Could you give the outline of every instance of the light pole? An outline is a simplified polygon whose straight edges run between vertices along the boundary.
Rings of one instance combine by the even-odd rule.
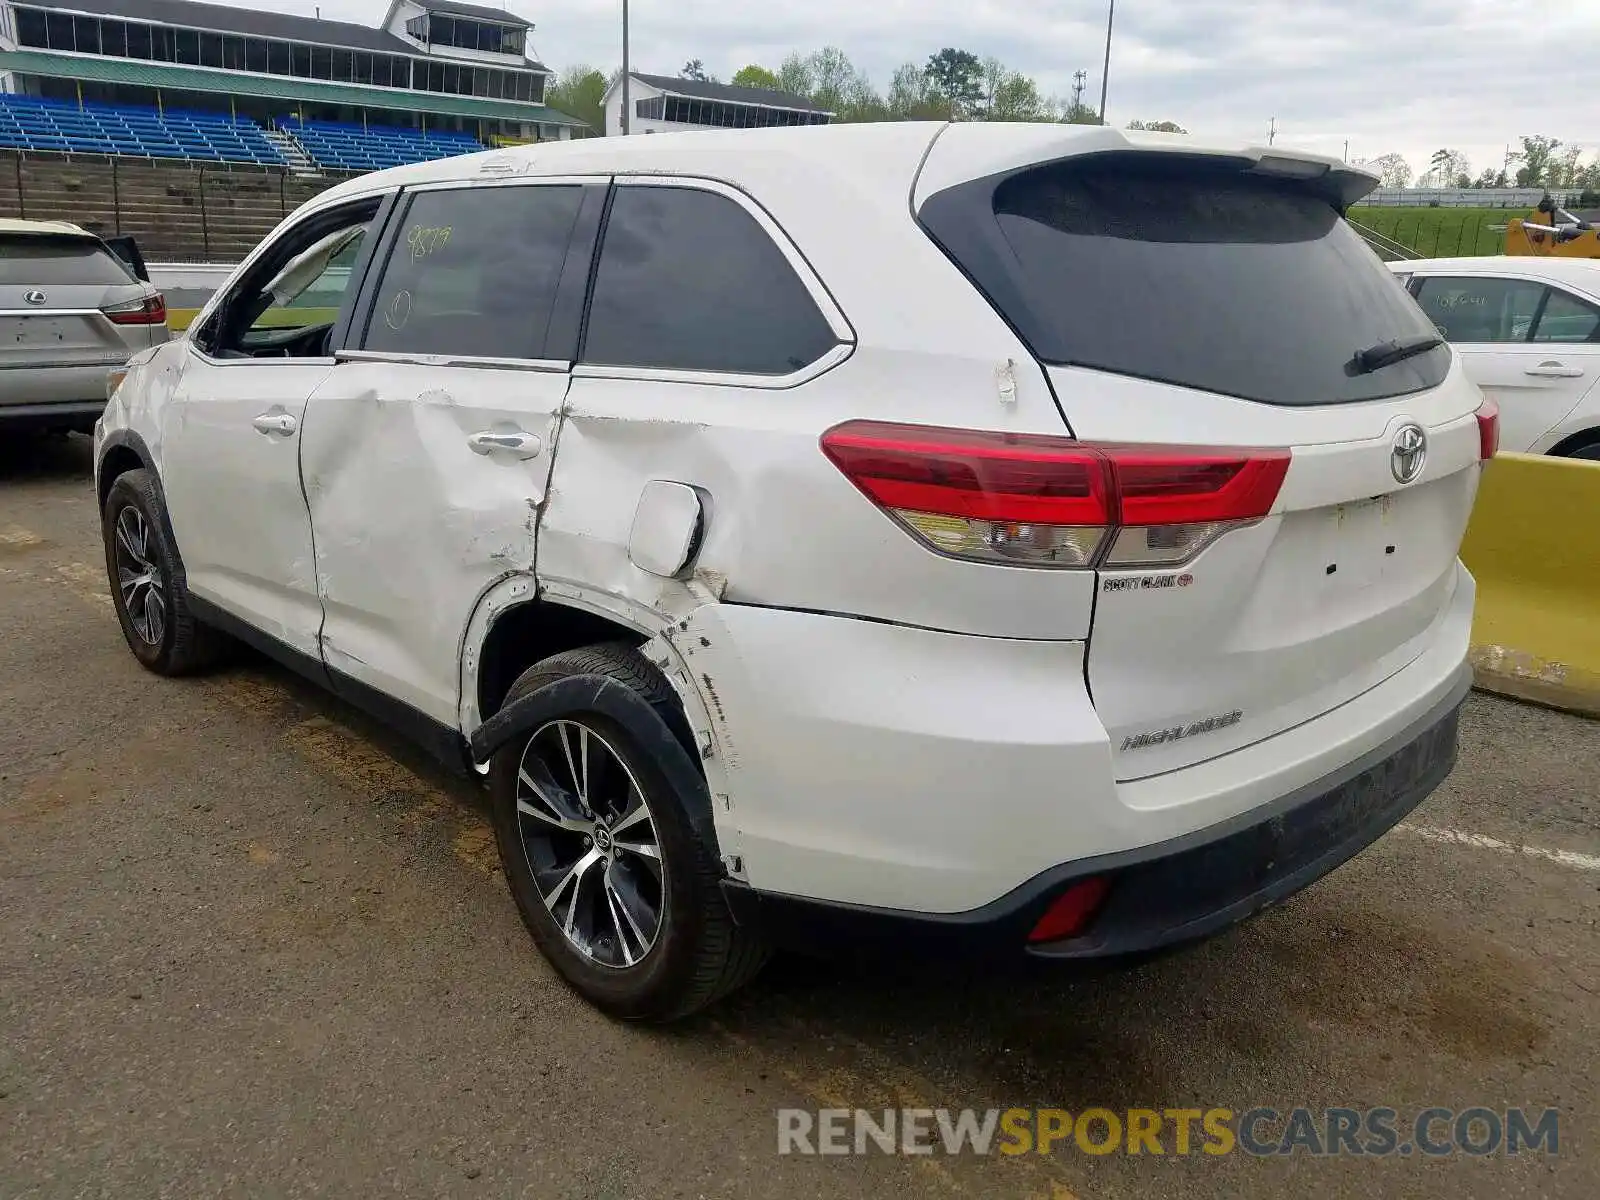
[[[1100,107],[1100,121],[1102,125],[1106,124],[1106,108],[1108,85],[1109,63],[1111,51],[1112,33],[1114,20],[1115,0],[1110,0],[1108,15],[1107,31],[1102,79],[1102,89]]]
[[[622,0],[622,59],[621,130],[624,137],[631,132],[630,74],[629,35],[629,9],[628,0]]]

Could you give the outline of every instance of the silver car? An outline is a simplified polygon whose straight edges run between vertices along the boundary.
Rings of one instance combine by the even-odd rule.
[[[134,354],[169,340],[163,294],[138,276],[143,273],[142,261],[132,243],[123,243],[127,259],[119,257],[103,239],[69,223],[0,219],[0,429],[92,430],[106,403],[108,373]]]

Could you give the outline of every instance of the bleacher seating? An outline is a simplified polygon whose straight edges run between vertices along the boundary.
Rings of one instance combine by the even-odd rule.
[[[279,128],[293,136],[315,161],[325,167],[344,170],[370,170],[482,151],[487,147],[468,134],[444,131],[431,131],[381,124],[360,124],[324,121],[304,121],[287,116],[275,122]]]
[[[196,111],[101,104],[84,104],[0,92],[0,148],[203,161],[225,161],[283,167],[285,161],[256,122],[248,118]]]

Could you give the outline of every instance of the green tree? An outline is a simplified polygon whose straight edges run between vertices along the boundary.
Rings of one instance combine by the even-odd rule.
[[[1049,107],[1031,78],[1007,67],[997,58],[990,56],[982,61],[981,96],[971,114],[980,119],[996,121],[1032,121],[1048,118]]]
[[[1562,144],[1560,140],[1550,137],[1537,135],[1521,137],[1522,148],[1520,158],[1524,165],[1518,169],[1516,177],[1517,187],[1547,186],[1552,168],[1555,164],[1555,152]]]
[[[576,131],[582,136],[599,136],[605,133],[604,108],[604,97],[608,87],[608,80],[600,71],[587,65],[575,65],[562,72],[547,86],[546,103],[551,107],[585,122],[590,128],[585,131]]]
[[[810,97],[814,88],[814,79],[809,57],[793,51],[786,57],[777,74],[780,89],[793,94]]]
[[[681,73],[682,79],[704,82],[714,82],[714,78],[707,73],[702,60],[697,58],[685,63]]]
[[[750,64],[740,69],[730,80],[734,85],[777,90],[781,87],[778,75],[756,64]]]
[[[1403,156],[1397,153],[1389,153],[1372,160],[1359,160],[1355,165],[1362,166],[1379,176],[1382,188],[1406,188],[1413,180],[1414,172]]]
[[[1060,107],[1060,121],[1064,123],[1082,125],[1101,125],[1102,121],[1097,110],[1091,106],[1081,103],[1063,103]]]
[[[1434,153],[1430,160],[1430,169],[1420,182],[1426,181],[1430,185],[1438,187],[1468,187],[1472,179],[1470,164],[1465,155],[1454,149],[1442,148]]]
[[[1169,120],[1162,120],[1150,121],[1134,120],[1127,125],[1127,130],[1157,132],[1179,134],[1187,134],[1188,130],[1177,123]]]
[[[949,120],[950,111],[948,102],[931,88],[923,67],[913,62],[908,62],[895,69],[885,100],[887,116],[893,120]]]
[[[873,88],[869,79],[839,47],[827,46],[809,55],[791,54],[784,62],[777,75],[778,86],[783,90],[808,98],[843,122],[883,120],[890,115],[886,105]]]
[[[930,57],[924,70],[932,89],[948,101],[953,119],[969,119],[980,105],[983,98],[984,66],[976,55],[968,51],[946,47]]]

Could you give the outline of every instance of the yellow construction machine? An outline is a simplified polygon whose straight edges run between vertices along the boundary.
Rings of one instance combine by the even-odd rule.
[[[1529,218],[1512,218],[1505,227],[1504,254],[1519,256],[1547,256],[1569,258],[1600,259],[1600,213],[1587,213],[1576,216],[1560,207],[1547,195]]]

